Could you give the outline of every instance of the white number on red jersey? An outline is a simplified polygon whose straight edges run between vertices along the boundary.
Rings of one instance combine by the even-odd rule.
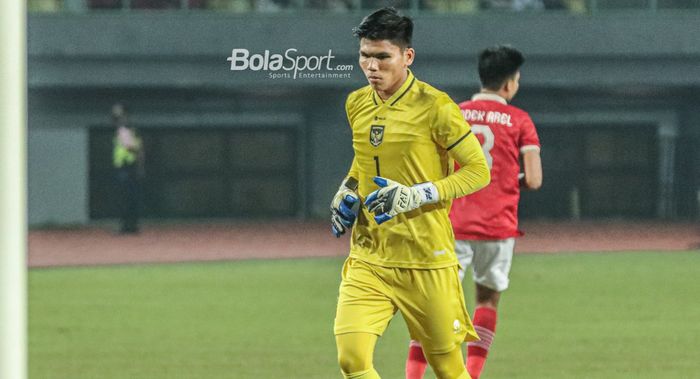
[[[493,148],[495,143],[495,136],[492,131],[488,125],[472,124],[471,127],[472,132],[476,135],[481,135],[484,141],[482,145],[482,149],[486,158],[489,169],[491,169],[493,165],[493,158],[490,152]]]

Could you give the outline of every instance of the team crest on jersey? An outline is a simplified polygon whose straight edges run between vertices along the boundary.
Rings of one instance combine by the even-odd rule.
[[[370,142],[374,147],[378,147],[382,142],[383,141],[384,129],[384,125],[371,125],[370,136]]]

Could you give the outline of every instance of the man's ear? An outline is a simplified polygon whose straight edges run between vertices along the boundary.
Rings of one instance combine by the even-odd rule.
[[[511,92],[514,85],[514,81],[513,78],[508,78],[504,83],[501,89],[507,93],[510,93],[510,90]]]
[[[412,47],[408,47],[404,49],[404,55],[406,62],[407,66],[410,66],[413,62],[415,58],[415,51]]]

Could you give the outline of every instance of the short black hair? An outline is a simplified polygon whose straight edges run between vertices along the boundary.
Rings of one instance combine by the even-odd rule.
[[[517,73],[519,69],[524,62],[524,57],[520,51],[512,47],[504,45],[498,45],[482,51],[479,56],[478,68],[480,80],[483,88],[494,90],[499,90],[507,80]]]
[[[413,27],[413,23],[410,18],[401,14],[394,7],[386,7],[375,11],[369,15],[365,17],[359,25],[353,29],[353,36],[360,38],[364,38],[372,40],[388,40],[403,49],[411,46]]]

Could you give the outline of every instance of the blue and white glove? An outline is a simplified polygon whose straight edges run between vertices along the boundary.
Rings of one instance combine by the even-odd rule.
[[[369,195],[366,200],[365,203],[369,211],[375,213],[375,221],[380,224],[389,220],[399,214],[416,209],[425,204],[431,204],[439,202],[439,194],[436,187],[433,183],[429,182],[419,184],[409,187],[382,177],[374,177],[373,180],[380,188]]]
[[[351,177],[345,180],[334,197],[331,204],[331,216],[332,232],[337,238],[345,233],[347,229],[351,228],[357,217],[361,203],[357,191],[358,181]]]

